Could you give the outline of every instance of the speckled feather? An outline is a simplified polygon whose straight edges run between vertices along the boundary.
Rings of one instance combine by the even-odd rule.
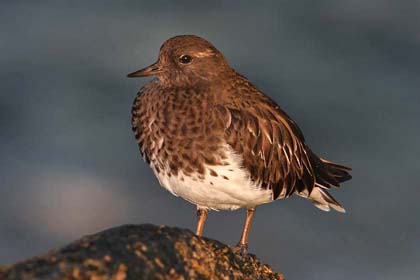
[[[159,74],[157,79],[151,81],[141,89],[134,103],[132,113],[132,126],[142,155],[151,165],[163,185],[173,184],[170,178],[175,176],[179,182],[189,176],[207,183],[209,189],[215,186],[209,178],[228,175],[216,173],[222,167],[234,164],[235,171],[244,171],[248,181],[238,182],[237,192],[241,192],[240,184],[245,184],[247,188],[257,188],[270,191],[271,195],[270,201],[289,196],[295,193],[309,199],[322,210],[329,210],[329,206],[339,211],[345,211],[339,204],[326,190],[333,186],[338,187],[340,183],[351,178],[348,172],[349,168],[329,162],[315,155],[306,144],[302,133],[294,121],[272,100],[253,85],[245,78],[229,67],[222,54],[208,42],[198,37],[179,36],[169,40],[162,46],[158,63],[167,65],[168,70]],[[183,53],[187,53],[193,56],[198,67],[177,65],[176,58]],[[240,155],[240,160],[232,161],[232,156]],[[193,201],[181,193],[184,198],[200,206],[198,202]],[[249,203],[230,208],[253,206]],[[230,179],[225,177],[227,186]],[[172,186],[164,186],[171,190]]]

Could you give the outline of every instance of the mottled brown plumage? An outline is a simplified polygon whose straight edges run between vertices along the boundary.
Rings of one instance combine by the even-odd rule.
[[[345,211],[326,190],[333,186],[338,187],[340,183],[351,178],[348,172],[349,168],[329,162],[315,155],[306,144],[302,133],[294,121],[271,99],[260,91],[245,78],[230,68],[223,55],[211,44],[198,36],[185,35],[172,38],[165,42],[161,48],[158,62],[146,68],[128,75],[132,77],[153,75],[157,77],[142,88],[135,100],[132,111],[132,125],[142,156],[150,163],[162,185],[174,194],[179,195],[196,204],[201,209],[235,209],[241,207],[253,209],[259,204],[290,196],[295,193],[309,199],[319,208],[327,211],[331,207],[339,211]],[[186,182],[197,182],[198,186],[188,185]],[[226,197],[224,191],[224,184],[226,184]],[[266,193],[271,194],[268,200]]]

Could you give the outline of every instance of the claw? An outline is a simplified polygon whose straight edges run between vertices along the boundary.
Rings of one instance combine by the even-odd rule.
[[[247,244],[243,244],[239,243],[234,247],[232,248],[234,249],[232,249],[234,253],[238,254],[244,257],[248,256],[248,248]]]

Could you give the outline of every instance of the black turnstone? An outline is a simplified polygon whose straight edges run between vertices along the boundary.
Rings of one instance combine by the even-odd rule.
[[[171,38],[162,45],[157,62],[141,70],[131,73],[128,77],[156,76],[139,91],[132,108],[132,127],[142,155],[152,168],[161,185],[173,194],[179,196],[196,205],[198,218],[196,234],[201,236],[209,208],[215,210],[234,210],[240,208],[247,208],[247,216],[241,239],[237,247],[242,252],[246,252],[248,235],[253,216],[258,205],[278,200],[296,194],[308,199],[318,208],[325,211],[334,210],[344,213],[344,209],[327,191],[352,177],[348,173],[350,168],[333,163],[316,155],[308,146],[299,127],[277,104],[229,66],[224,56],[210,42],[193,35],[184,35]]]

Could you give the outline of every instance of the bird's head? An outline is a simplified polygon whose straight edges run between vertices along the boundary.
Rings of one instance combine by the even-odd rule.
[[[230,69],[227,62],[222,54],[209,42],[204,39],[194,35],[181,35],[169,39],[161,46],[158,61],[152,65],[128,75],[128,77],[135,77],[156,76],[160,81],[175,84],[195,83],[206,81],[211,81],[219,77]]]

